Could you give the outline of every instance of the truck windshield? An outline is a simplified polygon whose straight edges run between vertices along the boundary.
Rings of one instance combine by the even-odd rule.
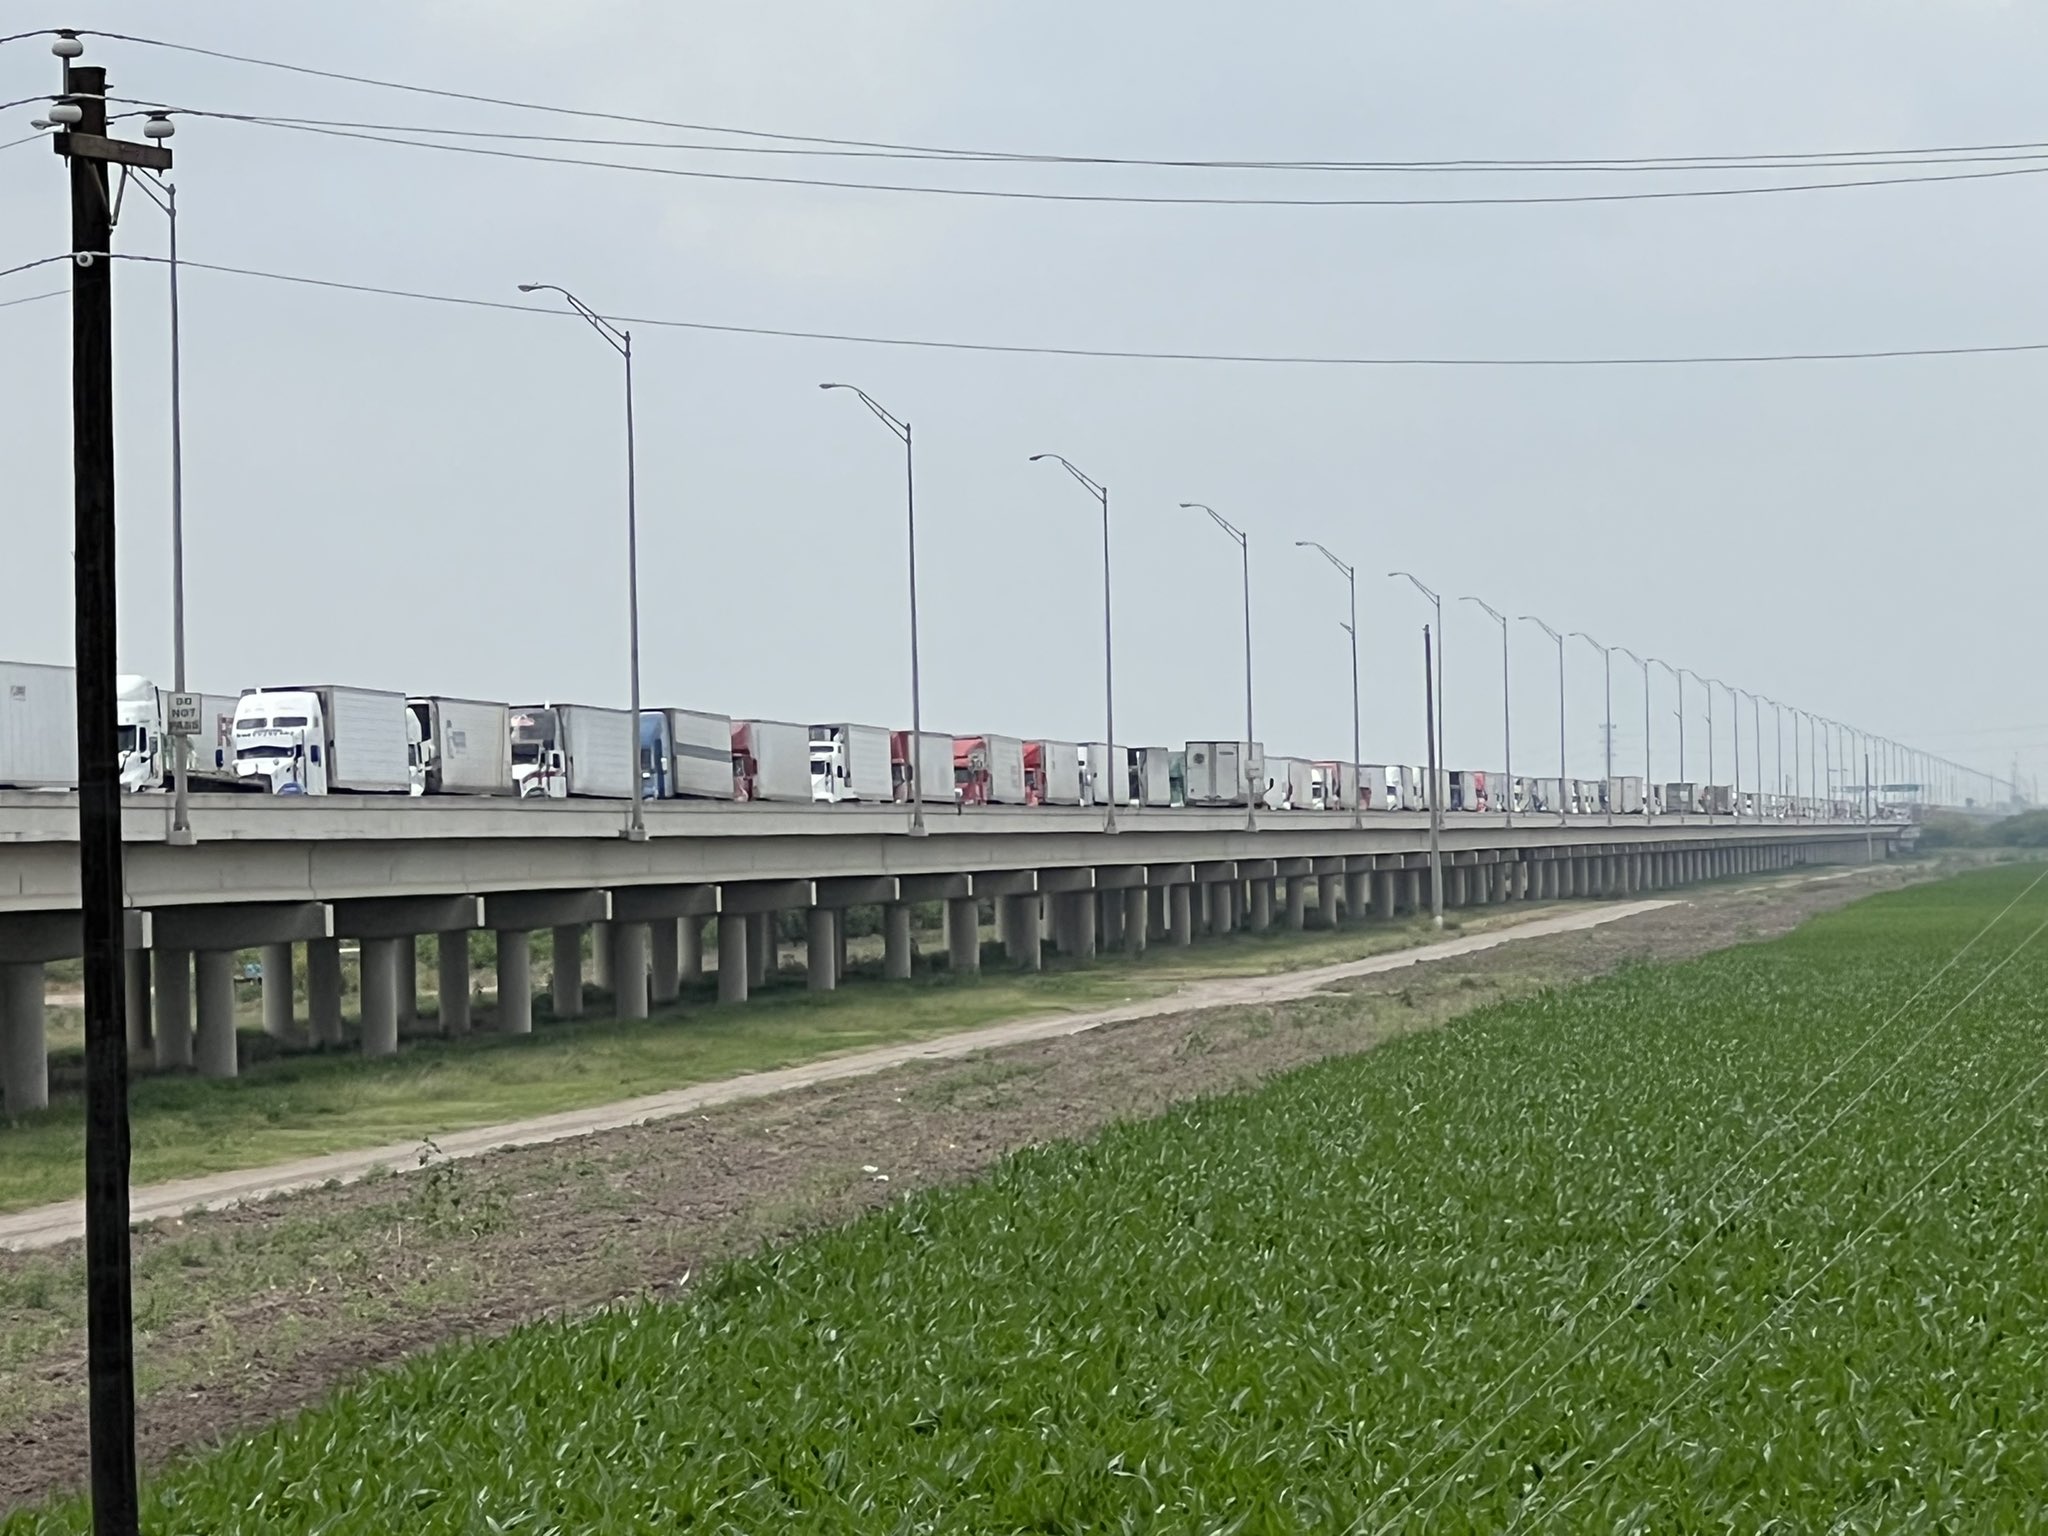
[[[146,734],[139,725],[121,725],[119,729],[119,751],[123,753],[131,753],[142,749],[146,744]]]
[[[238,759],[258,760],[282,759],[293,755],[290,748],[280,745],[260,745],[241,749],[237,754]]]

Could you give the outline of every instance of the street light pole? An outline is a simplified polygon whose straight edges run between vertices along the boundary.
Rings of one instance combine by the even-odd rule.
[[[1444,712],[1445,696],[1443,682],[1443,621],[1440,595],[1411,573],[1403,570],[1389,572],[1389,579],[1405,578],[1432,604],[1436,624],[1432,632],[1434,699],[1432,737],[1428,745],[1435,755],[1438,767],[1431,772],[1446,779]],[[1445,795],[1447,784],[1439,785],[1433,778],[1427,794],[1433,809]]]
[[[1118,831],[1115,809],[1119,782],[1128,783],[1128,776],[1118,764],[1114,725],[1113,655],[1111,593],[1109,493],[1107,487],[1088,476],[1061,454],[1039,454],[1031,456],[1031,463],[1049,459],[1058,463],[1100,502],[1102,527],[1105,697],[1106,726],[1105,760],[1096,775],[1098,785],[1108,779],[1104,830],[1110,834]]]
[[[1363,828],[1362,804],[1360,696],[1355,567],[1341,560],[1325,546],[1315,540],[1296,541],[1296,547],[1314,548],[1343,575],[1347,583],[1349,611],[1349,621],[1344,627],[1350,641],[1352,722],[1353,729],[1352,772],[1353,829]]]
[[[1650,657],[1649,661],[1665,670],[1673,676],[1678,691],[1678,769],[1680,776],[1679,782],[1687,782],[1685,769],[1683,679],[1684,669],[1676,668],[1659,658]]]
[[[911,811],[910,836],[926,835],[921,767],[923,736],[921,728],[921,686],[917,602],[914,451],[911,423],[890,413],[858,386],[827,382],[819,384],[821,390],[848,390],[902,442],[905,456],[906,524],[908,555],[908,611],[910,635],[910,673],[912,700],[912,739],[907,758]]]
[[[183,530],[181,371],[178,232],[178,216],[175,184],[147,171],[136,174],[135,183],[168,216],[168,275],[170,368],[172,613],[173,623],[173,691],[182,693],[187,689]],[[181,734],[167,737],[173,775],[172,823],[167,840],[174,845],[189,846],[195,841],[189,818],[189,762],[192,739]],[[147,133],[160,123],[168,130],[168,117],[153,116]]]
[[[1501,630],[1502,638],[1503,726],[1506,825],[1511,827],[1514,808],[1514,777],[1512,771],[1511,732],[1511,704],[1509,662],[1509,622],[1505,615],[1480,598],[1468,595],[1462,599],[1480,607],[1497,622]]]
[[[1617,647],[1640,667],[1642,673],[1644,689],[1645,751],[1645,770],[1643,794],[1643,812],[1646,822],[1651,819],[1653,812],[1654,796],[1653,774],[1651,764],[1651,708],[1649,664],[1645,659],[1626,647]]]
[[[1186,502],[1179,504],[1183,510],[1201,510],[1239,546],[1241,556],[1244,632],[1246,731],[1243,767],[1248,787],[1248,826],[1256,828],[1256,809],[1261,796],[1261,787],[1253,784],[1249,757],[1254,741],[1252,638],[1247,534],[1204,503]]]
[[[1612,679],[1611,672],[1612,648],[1602,644],[1585,632],[1573,631],[1572,635],[1582,639],[1602,654],[1605,668],[1605,700],[1604,753],[1605,779],[1603,785],[1603,798],[1610,820],[1612,815],[1613,776],[1613,750],[1614,730],[1612,706]]]
[[[633,842],[646,840],[641,740],[641,685],[637,550],[637,478],[631,333],[612,324],[560,285],[527,283],[518,285],[520,293],[556,292],[622,357],[624,367],[627,468],[627,525],[630,679],[630,748],[628,761],[632,763],[630,812],[625,837]]]
[[[1532,615],[1522,615],[1521,621],[1536,623],[1557,645],[1559,676],[1560,789],[1560,822],[1568,821],[1568,809],[1571,799],[1567,772],[1566,699],[1566,673],[1564,651],[1564,637],[1543,620]]]

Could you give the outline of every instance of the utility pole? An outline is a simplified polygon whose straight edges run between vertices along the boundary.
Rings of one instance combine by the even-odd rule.
[[[138,1529],[129,1229],[129,1147],[123,890],[117,718],[115,453],[113,415],[110,164],[168,170],[169,149],[108,139],[104,69],[71,64],[84,50],[74,35],[60,34],[52,50],[64,63],[64,94],[50,115],[63,129],[52,142],[68,161],[73,269],[74,590],[81,911],[86,1053],[85,1197],[90,1479],[93,1527],[98,1536],[132,1536]]]
[[[1435,675],[1432,670],[1432,638],[1429,625],[1423,627],[1423,645],[1425,669],[1425,714],[1429,783],[1428,791],[1431,886],[1431,905],[1433,926],[1440,931],[1443,923],[1443,879],[1440,834],[1442,810],[1439,774]]]

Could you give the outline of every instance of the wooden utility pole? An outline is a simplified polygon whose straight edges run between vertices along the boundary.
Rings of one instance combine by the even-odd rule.
[[[77,45],[67,38],[64,92],[64,131],[54,137],[56,152],[69,160],[73,284],[73,351],[75,632],[81,917],[83,933],[86,1054],[85,1200],[91,1498],[95,1536],[134,1536],[138,1529],[129,1218],[130,1161],[125,1006],[125,936],[117,718],[115,455],[113,421],[110,165],[169,168],[169,150],[108,139],[104,69],[70,64]]]

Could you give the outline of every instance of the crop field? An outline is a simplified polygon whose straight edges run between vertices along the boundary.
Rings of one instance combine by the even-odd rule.
[[[170,1532],[925,1532],[2002,1531],[2041,1528],[2048,1500],[2048,876],[2013,867],[1870,899],[1777,940],[1485,1008],[1446,1029],[1300,1070],[1263,1088],[1014,1157],[981,1183],[902,1200],[853,1225],[723,1267],[677,1299],[641,1301],[432,1353],[284,1424],[170,1469],[146,1489],[145,1528]],[[86,1529],[76,1504],[17,1514],[7,1534]]]

